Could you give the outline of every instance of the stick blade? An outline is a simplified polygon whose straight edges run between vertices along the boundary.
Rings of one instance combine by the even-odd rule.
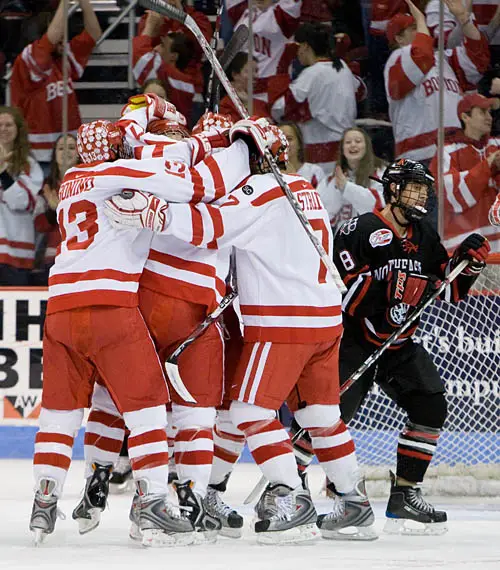
[[[253,489],[243,502],[246,505],[251,503],[261,495],[267,485],[268,481],[263,475],[261,478]]]
[[[172,386],[180,397],[185,401],[191,403],[196,404],[197,402],[187,389],[182,380],[179,371],[177,363],[173,362],[165,361],[165,368],[169,379]]]

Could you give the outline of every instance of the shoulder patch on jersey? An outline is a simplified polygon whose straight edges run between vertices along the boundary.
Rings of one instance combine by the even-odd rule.
[[[356,218],[352,218],[348,220],[342,225],[340,229],[340,233],[344,235],[348,235],[356,229],[358,221],[358,220],[357,216]]]
[[[389,321],[394,325],[398,326],[402,325],[406,318],[409,309],[409,305],[401,303],[392,307],[389,311]]]
[[[392,242],[393,236],[393,232],[389,229],[383,228],[371,233],[369,239],[370,244],[373,248],[378,247],[382,247],[388,245]]]
[[[250,185],[245,185],[242,187],[242,191],[245,195],[249,195],[253,194],[254,190],[253,189]]]

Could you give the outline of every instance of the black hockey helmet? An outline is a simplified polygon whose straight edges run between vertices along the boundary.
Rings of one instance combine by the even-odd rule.
[[[382,176],[381,182],[383,186],[384,198],[386,203],[399,208],[403,211],[406,218],[410,221],[416,221],[421,219],[427,215],[433,208],[435,204],[435,179],[427,167],[422,163],[408,159],[400,159],[388,166]],[[427,199],[424,205],[409,206],[405,204],[401,203],[401,196],[407,184],[412,182],[422,184],[427,186]],[[391,189],[391,183],[395,183],[395,190]]]

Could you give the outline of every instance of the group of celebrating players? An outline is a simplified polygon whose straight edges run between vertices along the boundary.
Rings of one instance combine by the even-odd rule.
[[[30,524],[37,544],[54,530],[74,440],[86,408],[90,408],[85,435],[86,491],[73,513],[82,534],[96,528],[106,504],[110,477],[128,430],[128,452],[136,488],[130,513],[131,537],[148,547],[215,541],[218,534],[240,538],[244,519],[221,498],[245,442],[268,483],[256,506],[256,541],[266,544],[305,542],[320,536],[328,539],[375,540],[374,518],[347,424],[354,416],[375,381],[409,416],[398,440],[396,473],[392,473],[385,531],[393,533],[445,533],[447,514],[437,510],[422,497],[420,488],[446,418],[445,387],[427,351],[412,339],[417,322],[340,398],[341,387],[374,350],[378,348],[463,260],[468,263],[442,296],[453,303],[463,299],[485,265],[490,247],[482,235],[471,234],[450,257],[426,219],[434,198],[434,178],[423,164],[404,159],[389,165],[382,178],[386,205],[382,211],[364,214],[345,223],[333,238],[327,213],[311,183],[296,174],[282,174],[347,287],[344,297],[321,261],[263,156],[270,152],[281,169],[286,167],[288,142],[279,128],[262,119],[244,119],[233,124],[225,117],[208,112],[190,134],[175,107],[154,95],[132,96],[117,123],[98,121],[80,126],[77,142],[81,163],[67,172],[59,191],[58,221],[63,240],[49,279],[49,299],[43,340],[44,360],[42,405],[34,455],[36,490]],[[181,384],[164,376],[164,361],[232,289],[238,292],[236,311],[228,310],[182,353],[178,361]],[[318,516],[307,485],[306,469],[315,454],[325,472],[333,499],[332,511]],[[168,499],[169,451],[167,432],[173,433],[177,504]],[[285,401],[294,415],[291,438],[276,413]]]

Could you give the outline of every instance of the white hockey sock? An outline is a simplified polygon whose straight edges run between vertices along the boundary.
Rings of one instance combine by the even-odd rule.
[[[301,484],[291,442],[288,434],[281,423],[275,416],[275,411],[246,403],[238,402],[232,402],[230,412],[231,419],[245,435],[248,446],[255,461],[259,466],[265,477],[272,483],[281,483],[295,489]]]
[[[238,460],[245,444],[245,435],[231,422],[229,410],[218,410],[216,418],[214,432],[214,455],[210,480],[210,485],[218,485],[225,481],[228,476],[232,473],[234,466]]]
[[[175,461],[178,479],[182,484],[190,479],[193,483],[193,491],[203,498],[206,494],[212,467],[214,449],[213,436],[213,427],[215,419],[215,407],[193,407],[183,406],[173,403],[172,406],[173,422],[177,429],[175,437]]]

